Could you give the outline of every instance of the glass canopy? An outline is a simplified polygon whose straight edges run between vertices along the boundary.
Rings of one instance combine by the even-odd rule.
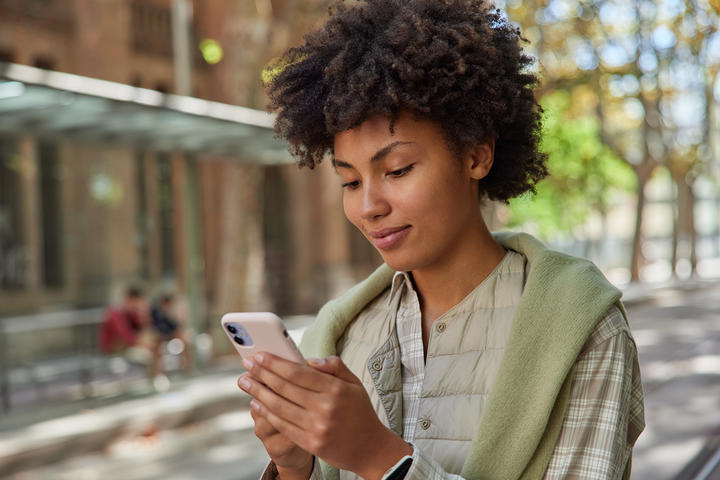
[[[72,139],[104,144],[115,144],[149,150],[175,151],[230,156],[249,163],[270,164],[287,163],[292,161],[285,144],[274,137],[273,116],[265,112],[191,97],[167,94],[123,84],[15,64],[0,62],[0,133],[24,134],[39,138],[65,140]]]

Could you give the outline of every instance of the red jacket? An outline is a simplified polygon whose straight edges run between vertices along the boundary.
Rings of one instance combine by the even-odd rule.
[[[142,328],[143,324],[138,315],[134,312],[128,311],[120,307],[110,307],[105,311],[100,330],[99,345],[102,352],[107,353],[116,353],[128,347],[136,344],[138,340],[138,334]]]

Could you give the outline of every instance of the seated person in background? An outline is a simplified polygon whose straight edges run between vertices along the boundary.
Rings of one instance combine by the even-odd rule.
[[[153,345],[154,373],[157,374],[163,372],[163,348],[165,343],[178,340],[175,344],[180,348],[170,348],[171,353],[183,355],[183,366],[186,371],[191,367],[191,362],[189,349],[187,340],[182,327],[182,323],[179,318],[173,307],[174,298],[172,294],[164,294],[156,304],[151,309],[151,322],[152,328],[155,334],[155,341]]]
[[[135,286],[131,286],[126,289],[122,304],[108,307],[104,313],[100,331],[99,342],[100,350],[104,353],[114,355],[122,354],[131,361],[144,364],[149,364],[150,354],[148,343],[144,338],[143,332],[148,324],[148,306],[141,289]]]

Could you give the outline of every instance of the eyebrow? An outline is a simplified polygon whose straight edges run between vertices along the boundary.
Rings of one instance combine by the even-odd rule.
[[[414,142],[404,141],[396,141],[389,144],[380,149],[371,157],[370,162],[373,163],[378,161],[382,159],[398,146],[415,143]],[[351,164],[342,160],[337,159],[333,157],[332,162],[333,166],[337,168],[353,168],[355,167]]]

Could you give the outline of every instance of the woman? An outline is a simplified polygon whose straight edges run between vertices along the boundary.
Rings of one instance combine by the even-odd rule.
[[[344,214],[378,250],[386,263],[367,279],[324,307],[300,344],[309,365],[296,365],[265,353],[244,364],[249,373],[239,378],[239,386],[251,395],[255,431],[273,460],[262,478],[299,479],[460,479],[570,478],[615,479],[629,475],[632,446],[645,425],[636,351],[617,292],[591,263],[547,250],[540,242],[525,234],[491,234],[481,216],[479,202],[487,199],[505,201],[531,190],[547,174],[544,155],[538,151],[541,111],[533,96],[537,78],[528,68],[533,61],[522,53],[520,33],[497,12],[478,0],[368,0],[349,8],[338,4],[323,27],[307,36],[302,46],[289,50],[267,80],[279,134],[288,140],[301,165],[313,167],[329,152],[343,189]]]

